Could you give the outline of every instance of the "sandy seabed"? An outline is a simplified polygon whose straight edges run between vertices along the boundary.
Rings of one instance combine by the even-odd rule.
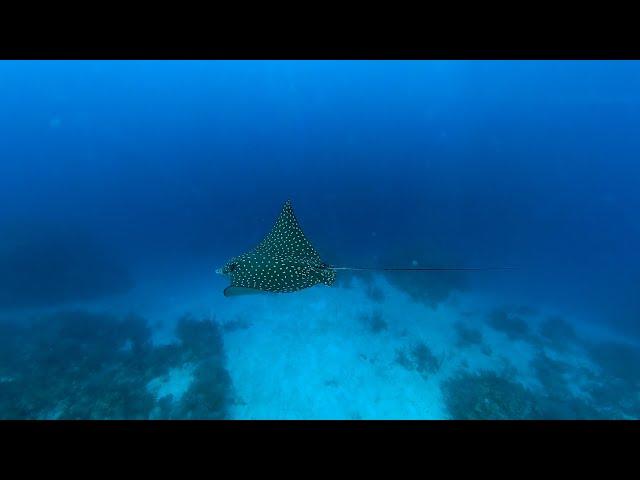
[[[452,417],[443,398],[442,382],[459,372],[508,371],[511,378],[532,391],[541,390],[539,372],[533,371],[534,359],[543,352],[547,360],[585,372],[586,377],[597,374],[598,368],[578,346],[564,348],[533,340],[534,335],[518,335],[492,327],[486,318],[500,304],[498,299],[470,292],[456,292],[434,308],[412,298],[386,281],[385,277],[377,276],[367,282],[356,278],[347,286],[328,287],[319,286],[291,294],[270,294],[229,298],[212,294],[211,287],[201,291],[167,298],[163,307],[149,316],[157,318],[161,310],[164,317],[157,322],[154,332],[156,342],[170,342],[173,323],[180,314],[187,312],[217,321],[223,328],[227,366],[233,385],[235,400],[230,410],[230,417],[236,419],[446,419]],[[151,386],[158,395],[172,394],[178,399],[189,383],[190,368],[183,368]],[[521,315],[532,332],[554,311]],[[480,334],[478,339],[462,342],[460,331],[467,328]],[[572,324],[583,336],[596,335],[602,339],[603,332]],[[573,377],[570,384],[573,396],[581,397],[580,378]],[[429,353],[421,364],[415,352],[418,346],[426,346]],[[366,292],[373,283],[380,294],[374,299]]]

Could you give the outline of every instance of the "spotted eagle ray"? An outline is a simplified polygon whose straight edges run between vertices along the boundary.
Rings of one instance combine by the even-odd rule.
[[[441,271],[464,270],[493,270],[488,268],[454,267],[394,268],[339,267],[330,265],[322,261],[318,253],[304,234],[296,218],[290,200],[287,199],[272,229],[256,248],[239,256],[232,258],[221,268],[215,272],[230,277],[231,283],[224,291],[225,297],[266,292],[282,293],[298,291],[321,283],[330,286],[334,284],[337,270],[368,271]]]

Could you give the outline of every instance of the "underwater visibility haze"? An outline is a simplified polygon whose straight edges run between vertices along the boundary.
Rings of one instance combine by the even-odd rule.
[[[0,61],[0,419],[638,419],[640,413],[640,61]]]

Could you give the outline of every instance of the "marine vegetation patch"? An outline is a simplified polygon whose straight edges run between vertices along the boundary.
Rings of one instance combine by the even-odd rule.
[[[603,373],[610,377],[616,378],[626,383],[631,387],[635,387],[640,389],[640,348],[630,344],[613,341],[594,343],[587,345],[587,351],[591,359],[601,368]]]
[[[640,348],[634,345],[615,341],[607,341],[605,342],[586,344],[586,349],[590,358],[599,368],[599,373],[595,375],[588,389],[588,393],[595,403],[608,412],[614,412],[619,411],[625,417],[640,418],[640,357]]]
[[[560,316],[550,316],[540,324],[539,333],[546,343],[551,347],[559,351],[566,351],[579,340],[578,336],[573,326]]]
[[[441,386],[445,402],[452,418],[459,419],[598,419],[637,418],[640,413],[640,399],[638,391],[618,378],[602,375],[594,375],[582,366],[576,366],[549,356],[540,348],[531,362],[530,366],[538,381],[539,387],[527,388],[516,380],[516,371],[507,359],[499,372],[484,370],[474,373],[467,370],[461,370],[443,382]]]
[[[532,390],[515,381],[515,371],[506,365],[504,371],[497,373],[493,371],[485,370],[475,373],[462,369],[441,384],[444,401],[452,419],[604,419],[637,418],[639,413],[636,393],[636,404],[630,400],[628,389],[611,389],[616,383],[597,384],[587,389],[592,395],[573,394],[569,386],[581,375],[586,378],[585,374],[581,369],[551,358],[540,351],[531,364],[541,386]]]
[[[15,419],[57,418],[64,419],[137,419],[160,418],[225,418],[232,400],[231,381],[225,366],[225,358],[220,330],[216,323],[185,317],[178,322],[177,332],[178,343],[154,347],[150,339],[150,331],[146,321],[136,315],[123,318],[77,310],[61,312],[36,318],[28,324],[3,323],[0,328],[0,418]],[[193,365],[193,379],[178,402],[168,396],[157,399],[148,387],[153,380],[185,365]]]
[[[556,396],[561,396],[565,397],[570,394],[569,385],[569,376],[571,371],[570,366],[564,362],[550,358],[544,352],[540,350],[531,362],[531,366],[540,384],[547,392],[552,393]]]
[[[634,414],[632,398],[636,393],[635,416],[640,413],[637,392],[633,390],[626,389],[614,379],[593,375],[591,371],[581,367],[577,367],[556,359],[551,358],[540,350],[530,364],[541,386],[538,402],[543,418],[550,419],[617,419]],[[574,394],[571,388],[574,384],[581,393]]]
[[[442,383],[442,391],[446,406],[452,419],[468,420],[473,419],[523,419],[540,418],[540,412],[536,404],[536,396],[522,385],[511,378],[486,370],[475,373],[464,371],[459,372]]]
[[[600,418],[623,419],[625,418],[640,419],[640,393],[638,389],[632,388],[625,382],[615,378],[600,377],[597,381],[594,382],[586,389],[592,404],[597,406],[601,413]]]
[[[481,346],[483,343],[483,337],[482,333],[479,329],[467,326],[464,322],[456,322],[454,326],[457,335],[456,344],[457,347],[469,347],[477,345]]]
[[[505,334],[511,340],[517,340],[530,341],[535,343],[536,337],[531,331],[527,322],[515,313],[504,308],[496,309],[489,314],[488,319],[488,323],[492,328]]]
[[[360,314],[358,318],[361,323],[372,333],[380,333],[388,329],[388,323],[384,319],[382,312],[379,309],[374,311]]]
[[[425,343],[419,342],[410,349],[408,350],[397,350],[395,361],[400,365],[409,370],[416,371],[426,378],[427,377],[438,372],[443,362],[443,358],[438,358]]]

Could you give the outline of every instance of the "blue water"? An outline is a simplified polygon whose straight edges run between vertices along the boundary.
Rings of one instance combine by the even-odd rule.
[[[640,222],[640,62],[629,61],[1,61],[0,68],[0,337],[0,418],[640,418]],[[229,259],[252,248],[267,234],[286,199],[290,199],[303,229],[327,264],[364,267],[449,265],[514,268],[503,272],[338,274],[338,283],[290,294],[226,298],[221,293],[229,281],[214,272]]]

